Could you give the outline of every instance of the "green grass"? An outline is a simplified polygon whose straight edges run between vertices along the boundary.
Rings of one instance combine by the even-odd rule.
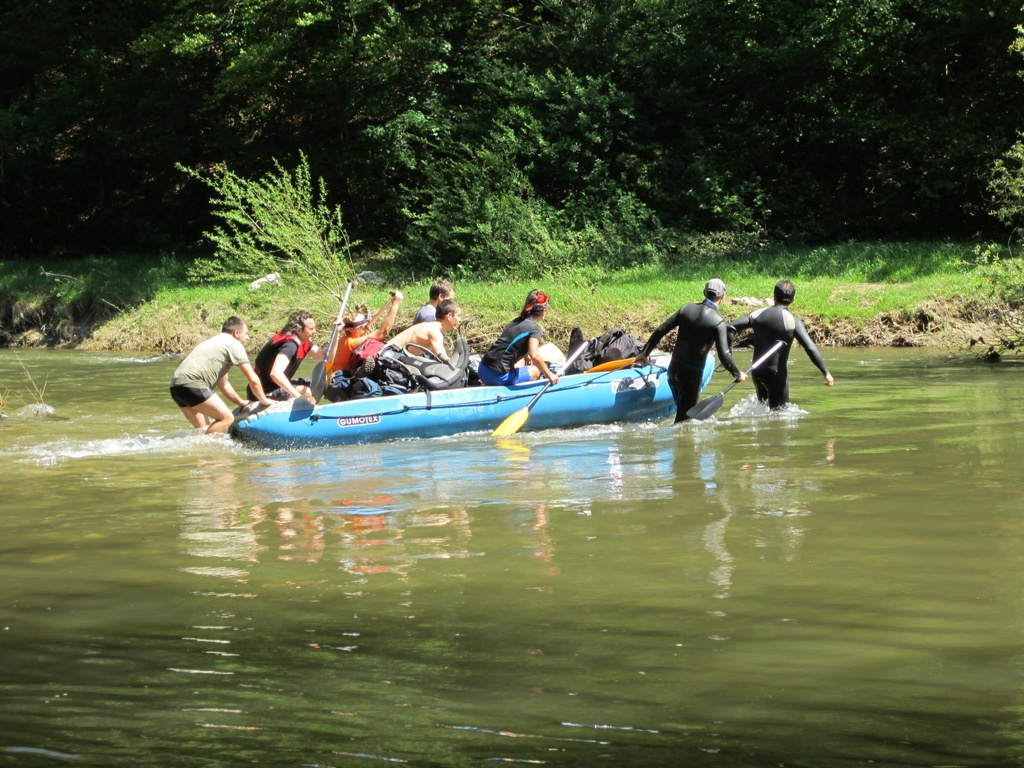
[[[527,292],[538,287],[553,297],[546,322],[548,338],[562,344],[575,324],[592,337],[611,327],[622,327],[642,337],[683,303],[699,300],[705,280],[720,276],[728,286],[727,302],[720,309],[727,319],[745,313],[750,307],[733,301],[744,297],[767,300],[777,279],[788,278],[798,285],[794,309],[802,318],[826,322],[844,320],[860,325],[883,313],[904,317],[926,302],[991,293],[991,270],[979,262],[973,243],[847,243],[825,248],[773,248],[746,254],[691,260],[670,266],[650,265],[619,271],[585,268],[526,278],[484,278],[456,280],[457,299],[463,307],[463,334],[474,349],[486,345],[519,310]],[[271,285],[253,291],[246,282],[201,286],[185,281],[187,263],[169,256],[121,258],[97,257],[73,261],[35,262],[5,262],[0,268],[0,309],[10,318],[9,308],[19,301],[48,305],[94,323],[91,346],[127,349],[184,349],[217,331],[227,315],[238,314],[249,322],[255,344],[276,330],[293,309],[309,309],[317,317],[325,342],[338,304],[334,298],[303,285]],[[406,297],[395,326],[400,329],[427,298],[431,278],[406,279],[392,275],[386,285],[360,285],[353,291],[349,306],[366,303],[373,312],[387,300],[390,289],[401,289]]]

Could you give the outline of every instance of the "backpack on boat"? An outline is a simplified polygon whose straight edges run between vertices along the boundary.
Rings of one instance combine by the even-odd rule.
[[[368,359],[375,359],[386,343],[374,337],[367,338],[352,351],[351,362],[351,367],[354,371],[361,363]]]
[[[594,366],[613,361],[636,357],[643,347],[643,343],[638,339],[620,328],[613,328],[598,337],[587,342],[587,347],[580,355],[563,373],[572,374],[584,372]]]
[[[382,396],[383,392],[381,387],[377,382],[370,378],[356,378],[352,382],[349,399],[357,399]]]
[[[339,402],[350,399],[352,386],[354,380],[343,371],[335,371],[331,376],[324,390],[324,397],[329,402]]]
[[[432,391],[464,387],[468,379],[467,369],[469,361],[468,348],[464,339],[456,339],[452,357],[446,362],[442,361],[428,350],[422,349],[415,345],[407,345],[403,350],[389,345],[378,354],[372,377],[385,388],[403,389],[407,392],[428,390]]]

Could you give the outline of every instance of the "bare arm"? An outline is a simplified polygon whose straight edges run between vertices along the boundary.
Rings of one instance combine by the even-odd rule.
[[[261,382],[250,363],[241,363],[239,368],[247,380],[250,390],[255,394],[257,399],[262,405],[267,406],[271,404],[263,390]],[[247,403],[243,402],[239,404],[244,405]]]
[[[403,300],[403,294],[399,291],[395,291],[392,296],[373,317],[368,323],[371,327],[385,312],[387,312],[381,325],[376,329],[368,333],[367,335],[383,340],[386,335],[390,332],[396,318],[398,306]]]
[[[248,403],[238,395],[231,384],[227,372],[218,380],[216,385],[221,391],[230,401],[239,406],[244,406]]]
[[[374,335],[381,334],[377,337],[382,340],[390,331],[393,326],[397,314],[397,310],[403,299],[401,292],[396,291],[387,305],[388,310],[380,326],[374,333]],[[383,306],[381,312],[385,311]]]
[[[275,358],[269,376],[272,382],[289,394],[292,398],[300,398],[302,396],[291,383],[289,378],[284,374],[289,362],[289,358],[282,354],[278,354]]]
[[[539,354],[540,343],[535,337],[530,337],[528,341],[528,355],[532,364],[553,384],[557,383],[559,377],[550,370],[545,362]]]

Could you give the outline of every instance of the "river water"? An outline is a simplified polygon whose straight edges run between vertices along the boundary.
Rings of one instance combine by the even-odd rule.
[[[1011,361],[994,366],[920,350],[825,350],[838,382],[828,390],[801,352],[793,354],[791,410],[768,415],[751,401],[749,384],[733,389],[715,420],[674,429],[667,422],[524,434],[498,442],[486,434],[312,451],[257,451],[228,440],[192,435],[165,391],[176,361],[159,357],[71,352],[0,352],[0,391],[10,390],[0,430],[0,765],[159,766],[479,766],[502,762],[554,766],[1008,766],[1024,764],[1024,529],[1019,492],[1024,365]],[[52,414],[33,407],[37,388]],[[728,384],[718,373],[709,394]]]

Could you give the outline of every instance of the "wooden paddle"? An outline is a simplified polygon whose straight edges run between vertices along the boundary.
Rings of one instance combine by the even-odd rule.
[[[618,370],[632,365],[636,358],[630,357],[606,362],[590,368],[585,371],[585,373],[594,373],[612,371]]]
[[[311,393],[315,402],[319,401],[325,391],[327,379],[327,367],[328,363],[326,355],[331,353],[338,332],[339,324],[334,324],[330,341],[325,354],[325,359],[317,362],[312,374],[311,383]],[[339,319],[343,314],[353,285],[353,281],[350,277],[338,314]]]
[[[719,410],[724,402],[724,395],[740,382],[735,380],[719,394],[701,401],[687,411],[685,416],[689,419],[700,420],[707,419]],[[776,342],[770,350],[753,362],[746,372],[748,374],[777,352],[785,344],[781,340]]]
[[[530,410],[551,385],[549,380],[532,400],[523,408],[510,415],[492,432],[492,436],[501,437],[516,433],[527,421]],[[567,369],[574,360],[583,352],[587,345],[582,345],[565,361],[563,369]]]

